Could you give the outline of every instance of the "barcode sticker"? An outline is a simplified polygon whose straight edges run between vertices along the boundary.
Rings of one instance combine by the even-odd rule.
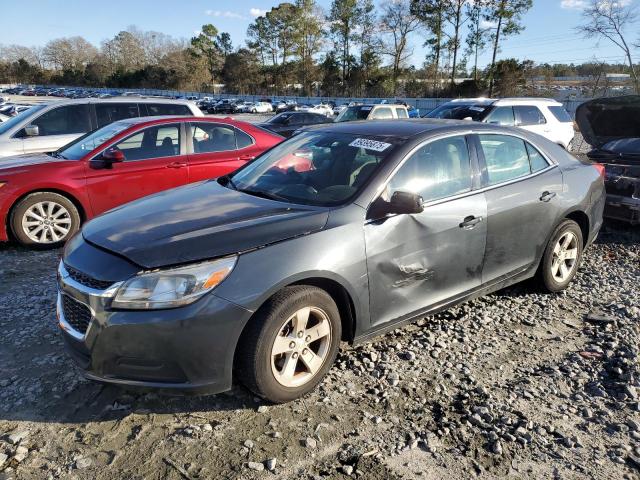
[[[381,152],[385,150],[393,144],[362,138],[358,138],[352,142],[348,145],[357,148],[363,148],[374,151]]]

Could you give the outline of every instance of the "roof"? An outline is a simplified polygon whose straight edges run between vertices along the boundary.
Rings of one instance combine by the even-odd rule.
[[[547,98],[527,97],[512,97],[496,99],[481,97],[476,98],[465,98],[455,99],[449,102],[449,104],[453,103],[463,105],[533,105],[546,104],[561,105],[561,103],[554,99]]]
[[[106,98],[102,99],[98,98],[61,99],[59,100],[54,100],[50,102],[41,102],[48,105],[55,103],[56,105],[65,104],[107,103],[117,103],[128,102],[147,103],[178,104],[182,105],[193,106],[193,103],[187,100],[183,100],[159,98],[152,98],[134,97],[128,96],[130,97],[122,97]]]
[[[155,116],[135,117],[118,120],[115,122],[123,124],[135,125],[143,123],[164,123],[174,121],[193,120],[199,122],[224,123],[244,123],[230,117],[221,118],[217,117],[210,117],[187,115],[182,116],[174,115],[167,115],[165,116]]]
[[[427,132],[441,129],[458,130],[469,130],[478,126],[476,123],[460,120],[450,120],[417,118],[415,119],[371,120],[331,123],[315,125],[304,130],[321,131],[359,135],[399,137],[406,138]]]

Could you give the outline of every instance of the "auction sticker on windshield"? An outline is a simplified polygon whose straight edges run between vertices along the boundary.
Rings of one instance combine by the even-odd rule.
[[[349,146],[359,148],[363,148],[374,151],[381,152],[387,149],[392,144],[363,138],[357,138],[349,144]]]

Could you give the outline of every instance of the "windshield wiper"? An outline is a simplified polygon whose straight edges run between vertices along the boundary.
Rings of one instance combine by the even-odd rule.
[[[49,155],[55,158],[68,159],[68,158],[64,156],[58,151],[53,151],[55,152],[49,152]]]
[[[224,186],[230,186],[232,189],[237,190],[237,187],[232,178],[230,175],[224,175],[219,178],[219,182],[221,179],[224,183],[221,184]]]
[[[237,191],[251,195],[268,199],[273,200],[280,201],[289,202],[289,200],[279,195],[269,192],[259,190],[245,189],[240,189]]]

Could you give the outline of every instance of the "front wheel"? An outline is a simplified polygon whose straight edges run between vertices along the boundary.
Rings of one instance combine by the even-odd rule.
[[[538,274],[541,285],[547,290],[551,292],[557,292],[565,289],[575,276],[582,256],[583,244],[582,232],[579,226],[575,221],[567,219],[560,224],[554,232],[545,250]]]
[[[341,337],[341,324],[338,309],[334,301],[324,290],[309,286],[293,286],[284,289],[272,297],[264,307],[254,316],[244,332],[236,354],[236,366],[240,381],[256,394],[274,403],[287,402],[301,397],[315,388],[326,374],[334,362],[337,354]]]

